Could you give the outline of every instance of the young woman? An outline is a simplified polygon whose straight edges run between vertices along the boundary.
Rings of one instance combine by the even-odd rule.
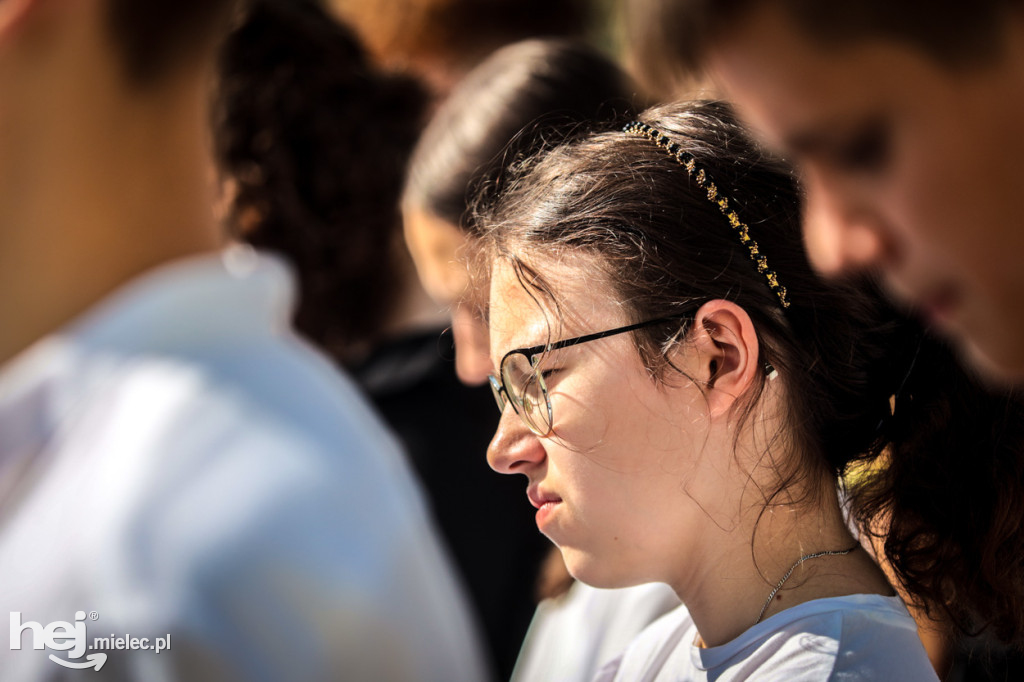
[[[591,122],[610,119],[626,121],[634,116],[635,86],[613,60],[579,41],[543,39],[518,42],[496,51],[461,81],[431,119],[414,152],[402,201],[405,235],[421,281],[436,303],[451,308],[453,333],[457,341],[456,368],[460,379],[485,391],[490,367],[486,327],[469,306],[459,305],[469,283],[462,257],[480,233],[469,207],[474,195],[492,203],[502,190],[505,170],[522,159],[585,131]],[[509,508],[495,498],[488,506],[488,519],[476,527],[488,533],[488,541],[514,553],[515,561],[504,559],[505,570],[490,569],[489,583],[504,590],[503,603],[527,608],[533,622],[504,617],[489,631],[493,645],[510,662],[502,677],[517,682],[536,682],[556,679],[562,682],[589,682],[600,665],[617,656],[640,630],[679,603],[674,593],[664,585],[645,585],[622,590],[596,590],[570,579],[559,554],[535,529],[516,482],[505,479],[513,498]],[[455,412],[443,402],[437,407],[465,423],[461,429],[488,428],[487,440],[497,423]],[[513,518],[519,525],[495,533],[494,516],[498,508],[527,513]],[[470,501],[464,493],[451,497],[453,510],[463,519]],[[550,553],[544,564],[537,560],[537,549]],[[533,615],[534,591],[541,601]]]
[[[908,570],[923,553],[963,563],[971,542],[936,534],[939,501],[926,500],[929,482],[950,462],[977,468],[965,481],[1014,474],[1001,455],[1020,439],[1020,405],[1002,396],[984,394],[919,326],[889,308],[871,285],[825,284],[809,268],[800,238],[799,196],[790,171],[751,143],[723,104],[699,103],[654,109],[623,130],[596,134],[526,163],[496,206],[481,216],[488,278],[492,387],[503,416],[487,455],[493,469],[526,477],[539,528],[560,547],[571,574],[597,587],[619,587],[656,580],[671,584],[685,605],[654,624],[599,675],[600,680],[761,679],[936,679],[905,606],[850,530],[836,486],[855,463],[861,472],[843,496],[863,532],[885,538],[885,550],[907,592],[945,609],[955,600],[936,599],[935,578]],[[1021,514],[981,502],[971,512],[982,518]]]

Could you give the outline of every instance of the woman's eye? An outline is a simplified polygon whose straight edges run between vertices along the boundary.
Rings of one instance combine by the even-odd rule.
[[[844,144],[837,149],[834,155],[834,161],[840,167],[846,170],[856,172],[867,172],[876,171],[882,168],[888,160],[889,146],[889,140],[888,127],[881,121],[874,121],[864,127],[854,135]]]

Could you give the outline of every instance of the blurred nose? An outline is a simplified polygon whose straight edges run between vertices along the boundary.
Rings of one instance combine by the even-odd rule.
[[[488,464],[497,472],[506,474],[527,473],[535,466],[545,461],[546,453],[540,440],[523,422],[510,405],[506,404],[496,432],[489,445],[487,452]]]
[[[468,310],[466,306],[458,305],[453,312],[452,330],[455,342],[455,361],[457,377],[465,384],[473,386],[486,383],[488,375],[492,372],[492,365],[489,355],[489,334],[485,322]]]
[[[883,229],[883,223],[866,207],[842,195],[838,188],[825,183],[811,175],[804,177],[806,195],[803,222],[805,242],[811,264],[823,275],[838,275],[870,269],[883,265],[890,248],[887,235]]]

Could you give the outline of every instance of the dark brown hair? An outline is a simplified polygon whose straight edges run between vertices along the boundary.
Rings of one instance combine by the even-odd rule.
[[[385,74],[369,63],[353,35],[314,0],[258,0],[224,46],[215,114],[215,149],[220,171],[237,185],[227,222],[237,237],[283,254],[297,266],[301,298],[296,317],[297,328],[338,359],[346,356],[355,344],[373,343],[393,310],[402,278],[395,265],[401,244],[400,196],[406,162],[419,132],[426,105],[426,92],[410,78]]]
[[[791,306],[784,310],[722,214],[677,161],[649,140],[619,131],[602,132],[566,145],[524,164],[496,206],[480,217],[487,228],[482,242],[490,258],[506,259],[536,290],[557,303],[557,295],[534,264],[569,252],[594,255],[633,321],[664,317],[713,299],[733,300],[749,314],[757,331],[762,359],[776,368],[788,391],[786,441],[795,445],[796,458],[771,463],[779,474],[776,489],[764,491],[766,505],[815,501],[788,497],[808,476],[827,475],[838,479],[860,463],[870,464],[846,492],[853,516],[865,531],[884,539],[884,550],[905,590],[927,610],[944,612],[964,630],[988,626],[1006,641],[1024,639],[1024,460],[1018,454],[1024,441],[1024,404],[1014,396],[988,391],[960,367],[950,350],[890,305],[871,282],[824,282],[809,265],[801,240],[799,190],[791,170],[752,142],[725,104],[702,102],[654,108],[640,117],[691,153],[737,210],[788,291]],[[675,370],[664,356],[680,335],[678,322],[635,332],[636,349],[655,377],[666,380]],[[764,386],[763,376],[748,397],[740,418],[748,416]]]
[[[503,172],[517,161],[586,128],[587,123],[604,119],[615,120],[632,114],[634,89],[628,77],[610,59],[583,43],[563,40],[532,40],[510,45],[496,52],[467,76],[432,118],[413,154],[403,200],[404,206],[422,210],[472,233],[472,216],[466,212],[472,197],[480,198],[481,184],[486,184],[494,195]]]
[[[240,4],[240,0],[177,0],[173,2],[162,0],[108,0],[107,18],[113,41],[122,56],[122,62],[130,79],[137,84],[145,84],[157,80],[181,61],[208,53],[227,26],[232,11]]]
[[[824,47],[865,39],[891,40],[911,44],[940,62],[952,66],[971,65],[985,60],[998,52],[1000,45],[999,37],[1007,15],[1021,5],[1020,0],[992,0],[936,3],[923,0],[661,0],[630,0],[627,17],[631,53],[646,79],[660,89],[665,89],[700,66],[704,51],[720,36],[728,33],[730,24],[742,20],[745,13],[771,3],[787,12],[811,40],[817,41]]]

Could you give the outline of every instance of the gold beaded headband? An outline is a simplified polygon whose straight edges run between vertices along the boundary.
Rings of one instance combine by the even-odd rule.
[[[646,138],[654,142],[685,168],[688,174],[698,186],[706,191],[708,200],[716,204],[749,252],[750,257],[759,272],[765,276],[769,287],[777,296],[783,308],[790,307],[786,288],[779,283],[777,273],[769,268],[766,257],[761,254],[757,243],[749,234],[749,227],[740,220],[735,210],[730,209],[727,197],[719,195],[718,188],[702,168],[698,168],[695,157],[675,143],[662,133],[649,125],[638,121],[633,121],[623,128],[624,132]]]

